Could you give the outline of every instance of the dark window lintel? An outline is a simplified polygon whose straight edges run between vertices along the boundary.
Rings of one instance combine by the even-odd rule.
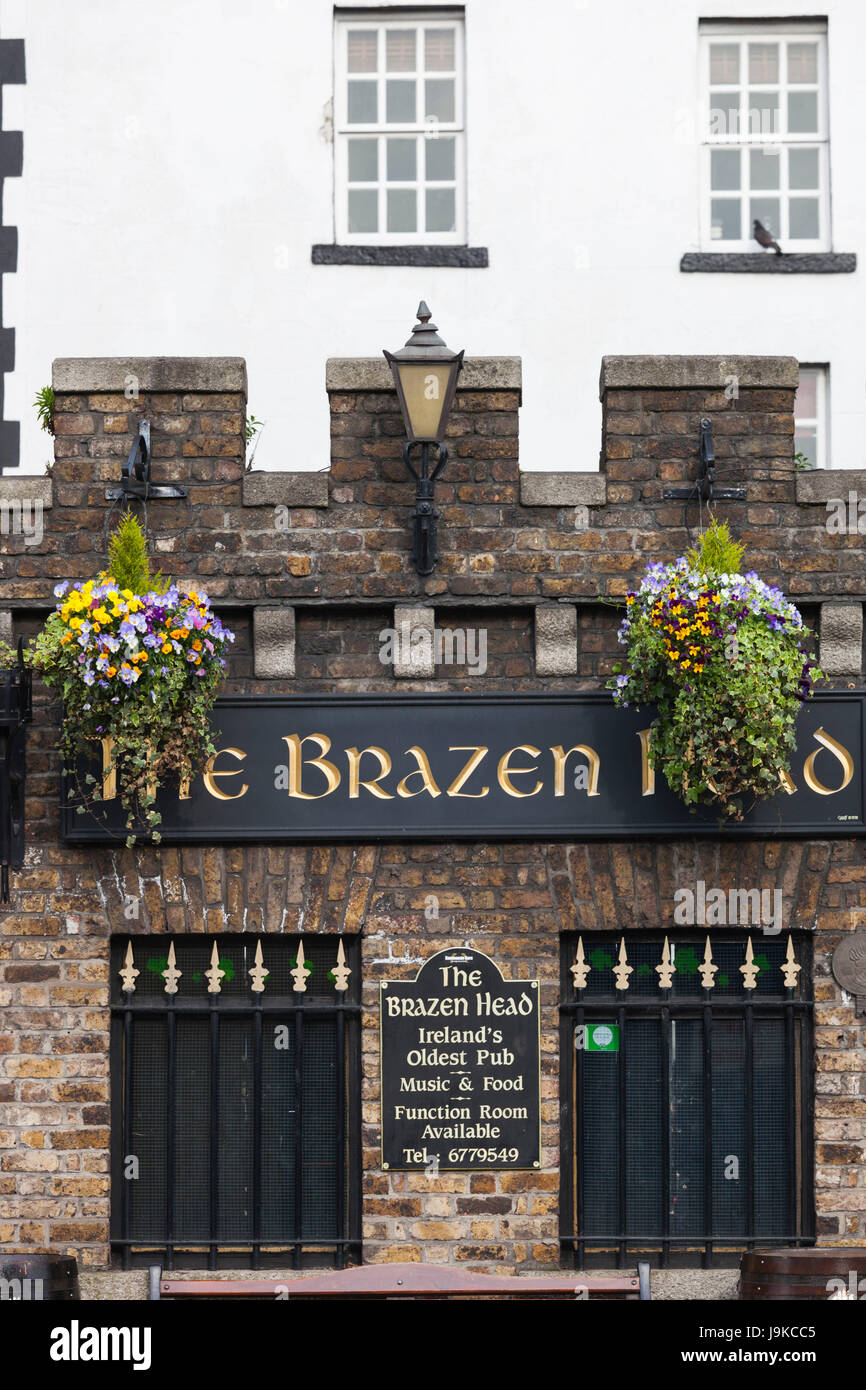
[[[680,262],[680,272],[775,274],[824,274],[851,273],[856,270],[857,258],[855,253],[824,252],[820,253],[784,253],[780,255],[758,252],[735,253],[731,252],[690,252],[683,255]]]
[[[464,245],[355,245],[317,244],[312,247],[311,257],[313,265],[354,265],[485,268],[489,265],[488,251],[487,247],[472,247]]]

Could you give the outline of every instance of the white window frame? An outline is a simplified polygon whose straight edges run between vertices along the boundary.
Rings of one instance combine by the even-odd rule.
[[[465,26],[463,9],[426,11],[396,10],[386,13],[378,10],[373,20],[364,16],[370,12],[342,12],[335,17],[334,165],[335,186],[335,235],[338,245],[465,245],[467,241],[466,218],[465,80]],[[411,28],[417,31],[415,73],[393,73],[393,78],[414,77],[417,84],[417,107],[421,108],[425,70],[417,64],[423,61],[423,31],[429,29],[455,29],[455,121],[448,122],[429,119],[406,123],[348,123],[348,79],[356,75],[348,73],[348,31],[368,30],[377,32],[377,76],[379,115],[385,114],[385,85],[387,77],[384,67],[385,31]],[[453,231],[387,232],[387,202],[386,137],[416,137],[416,141],[438,138],[439,134],[455,138],[455,227]],[[380,230],[375,233],[349,232],[348,143],[353,135],[378,138],[378,198],[378,223]],[[426,187],[451,186],[451,180],[425,182],[418,168],[415,180],[393,185],[418,189],[418,220],[424,214],[424,191]]]
[[[752,235],[751,197],[779,197],[782,226],[776,234],[782,251],[790,254],[829,251],[832,245],[830,219],[830,178],[826,23],[782,21],[777,24],[715,23],[707,21],[699,27],[699,129],[701,133],[701,176],[700,237],[702,250],[723,253],[762,252]],[[819,237],[792,239],[788,234],[789,218],[788,149],[811,148],[818,149],[818,199]],[[804,134],[787,132],[787,42],[797,43],[807,39],[817,42],[817,84],[796,84],[794,90],[818,90],[818,131]],[[740,80],[727,86],[740,89],[740,131],[728,134],[711,130],[710,91],[724,89],[725,84],[710,82],[710,45],[719,42],[740,44]],[[711,190],[711,152],[722,149],[740,149],[741,238],[723,239],[712,237],[711,201],[725,197],[725,190]],[[748,82],[748,44],[758,42],[780,43],[779,82],[761,84]],[[750,189],[748,179],[749,151],[755,149],[780,150],[780,185],[778,190]],[[779,130],[770,133],[751,129],[748,91],[779,90]],[[762,254],[776,255],[771,249]]]
[[[795,448],[796,446],[797,424],[815,425],[815,435],[816,469],[829,467],[829,368],[827,364],[803,362],[799,364],[801,374],[806,371],[815,373],[816,387],[815,394],[816,414],[813,418],[797,415],[795,402]]]

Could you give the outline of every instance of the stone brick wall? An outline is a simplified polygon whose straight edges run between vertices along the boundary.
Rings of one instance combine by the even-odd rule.
[[[91,1270],[108,1264],[108,946],[111,932],[361,932],[364,973],[364,1246],[367,1260],[418,1259],[524,1269],[558,1262],[558,976],[560,931],[670,927],[675,889],[702,879],[720,887],[779,887],[784,894],[784,924],[815,931],[817,1210],[821,1241],[866,1244],[866,1028],[831,977],[831,951],[866,911],[866,842],[856,840],[719,843],[391,845],[109,849],[69,849],[59,840],[56,709],[37,688],[35,720],[28,733],[28,861],[0,918],[0,1242],[70,1249]],[[762,575],[779,583],[805,607],[841,684],[859,680],[865,583],[862,536],[828,534],[826,501],[866,482],[855,474],[798,477],[794,471],[792,409],[797,370],[792,359],[611,358],[602,365],[603,430],[601,472],[520,473],[518,458],[519,361],[481,358],[467,363],[449,431],[450,462],[438,490],[441,560],[433,576],[419,579],[409,562],[412,491],[401,462],[402,426],[384,363],[336,359],[327,365],[333,453],[329,473],[254,474],[244,471],[245,372],[239,359],[66,360],[54,364],[58,433],[52,479],[0,479],[0,500],[38,495],[45,507],[42,543],[3,534],[0,567],[0,629],[30,635],[48,611],[57,579],[86,577],[102,564],[110,520],[103,488],[118,479],[140,417],[152,420],[155,481],[183,482],[190,499],[148,504],[147,527],[160,563],[179,580],[201,582],[238,635],[229,689],[261,691],[564,689],[598,687],[617,658],[615,605],[650,559],[668,559],[694,540],[697,510],[662,498],[663,487],[695,478],[700,418],[713,420],[719,486],[745,485],[747,501],[718,503]],[[536,1174],[383,1174],[378,1165],[378,980],[412,974],[430,953],[457,942],[492,955],[507,976],[541,978],[543,1036],[543,1170]],[[395,605],[433,606],[437,626],[485,628],[488,666],[483,677],[456,666],[406,680],[379,661],[380,632],[395,622]],[[430,892],[440,900],[438,921],[423,913]]]

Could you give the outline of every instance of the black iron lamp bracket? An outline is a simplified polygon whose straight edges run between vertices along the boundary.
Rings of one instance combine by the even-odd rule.
[[[18,667],[0,673],[0,798],[0,902],[9,902],[9,867],[20,867],[24,861],[25,839],[25,725],[32,720],[32,673],[23,663],[23,641],[18,639]]]
[[[126,462],[123,466],[120,486],[106,487],[104,496],[106,501],[113,501],[133,499],[146,501],[152,499],[184,499],[188,497],[187,488],[177,484],[164,484],[158,485],[150,483],[151,445],[149,419],[142,419],[139,423],[137,435]]]
[[[662,494],[664,499],[696,499],[709,504],[715,500],[746,500],[746,490],[742,488],[719,488],[715,486],[715,458],[712,433],[712,421],[704,417],[700,423],[700,456],[701,469],[695,482],[690,487],[665,487]]]
[[[430,443],[425,441],[411,441],[403,445],[403,459],[416,484],[415,509],[413,513],[413,563],[417,573],[426,576],[433,572],[438,558],[437,547],[437,526],[438,516],[434,505],[435,482],[444,469],[448,461],[447,447],[443,444],[433,445],[438,451],[438,460],[430,472]],[[417,442],[421,449],[420,471],[412,464],[411,450]]]

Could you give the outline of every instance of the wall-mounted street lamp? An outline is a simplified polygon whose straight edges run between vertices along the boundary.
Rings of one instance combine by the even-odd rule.
[[[416,504],[413,516],[413,562],[418,574],[427,575],[433,571],[437,558],[437,514],[434,508],[434,487],[448,460],[448,453],[443,441],[456,390],[457,377],[463,362],[464,351],[453,353],[438,335],[437,326],[430,322],[431,312],[422,300],[417,311],[418,322],[405,346],[395,353],[383,351],[392,371],[408,438],[403,448],[403,458],[416,483]],[[420,444],[420,469],[416,469],[411,460],[411,449]],[[430,445],[438,446],[438,460],[430,471]]]

